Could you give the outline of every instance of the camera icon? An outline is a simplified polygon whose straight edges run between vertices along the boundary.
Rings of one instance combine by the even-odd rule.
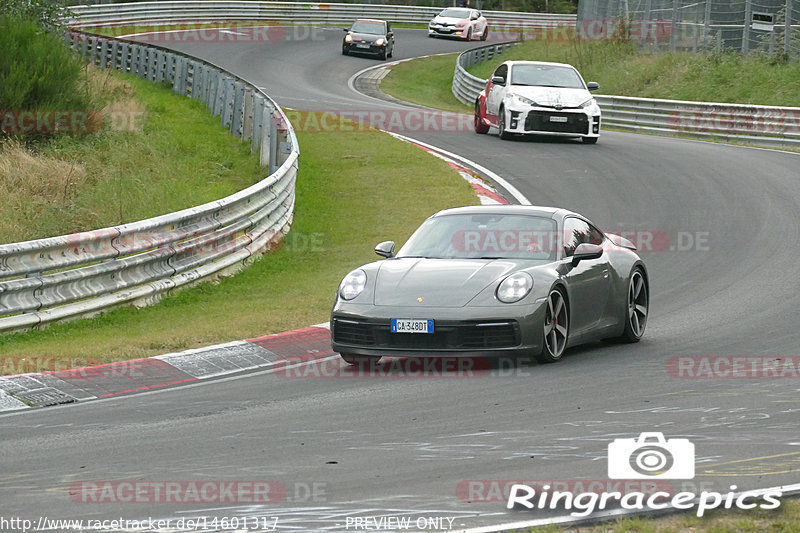
[[[608,475],[610,479],[651,479],[655,478],[670,479],[693,479],[695,472],[695,446],[687,439],[673,439],[665,440],[663,433],[657,432],[642,432],[638,438],[626,439],[616,439],[608,445]]]

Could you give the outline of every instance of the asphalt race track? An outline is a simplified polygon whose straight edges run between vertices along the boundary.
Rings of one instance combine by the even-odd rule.
[[[461,528],[566,514],[562,511],[508,511],[489,480],[559,481],[608,480],[606,454],[610,441],[655,431],[696,444],[696,478],[672,483],[675,490],[742,490],[800,483],[800,382],[797,371],[783,378],[763,377],[698,379],[675,374],[677,356],[744,358],[800,356],[798,245],[800,241],[800,155],[605,130],[594,147],[573,141],[521,140],[502,142],[494,135],[478,136],[465,127],[454,131],[405,131],[400,133],[474,160],[508,180],[534,204],[563,206],[585,214],[602,228],[651,236],[654,250],[643,253],[651,278],[651,311],[645,338],[637,345],[595,344],[571,350],[560,364],[523,366],[471,378],[295,378],[270,371],[125,397],[0,415],[0,516],[94,519],[174,519],[202,516],[262,518],[283,531],[354,530],[353,517],[452,518],[437,525]],[[273,42],[173,42],[170,46],[218,64],[264,88],[282,107],[334,111],[390,111],[408,108],[362,96],[347,86],[350,77],[380,60],[340,55],[341,29],[294,29]],[[271,503],[103,503],[87,503],[69,492],[76,482],[159,481],[208,481],[269,481],[286,488],[286,499]],[[460,50],[481,44],[429,39],[420,30],[398,29],[394,59]]]

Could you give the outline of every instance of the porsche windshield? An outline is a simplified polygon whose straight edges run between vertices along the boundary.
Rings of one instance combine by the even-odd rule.
[[[451,259],[455,258],[470,259],[508,259],[555,260],[557,245],[557,233],[555,221],[550,218],[527,215],[509,215],[493,213],[488,214],[462,214],[444,215],[429,219],[418,228],[397,254],[397,257],[417,257]]]
[[[511,72],[511,77],[510,81],[511,85],[523,85],[553,87],[586,89],[578,73],[573,69],[568,67],[548,65],[514,65]]]

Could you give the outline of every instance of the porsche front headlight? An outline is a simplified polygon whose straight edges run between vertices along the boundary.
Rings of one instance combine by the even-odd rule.
[[[341,282],[339,288],[339,295],[345,300],[351,300],[358,296],[364,289],[367,279],[366,273],[360,269],[356,269],[348,274]]]
[[[529,294],[533,286],[533,279],[527,272],[517,272],[506,277],[499,285],[496,292],[498,300],[504,303],[514,303],[520,300]]]

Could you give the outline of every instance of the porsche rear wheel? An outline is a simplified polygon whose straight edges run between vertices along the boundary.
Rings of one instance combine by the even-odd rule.
[[[544,335],[542,350],[537,356],[537,360],[541,363],[552,363],[560,360],[566,348],[569,332],[569,312],[567,302],[561,289],[556,288],[551,290],[547,298],[543,331]]]
[[[484,134],[488,132],[489,126],[484,123],[480,109],[480,103],[476,102],[475,106],[474,119],[474,128],[476,133],[480,134]]]
[[[645,330],[649,308],[649,293],[647,282],[641,269],[636,267],[632,273],[629,282],[629,286],[626,304],[626,311],[625,328],[621,340],[625,342],[635,343],[639,341],[643,335]]]
[[[363,366],[364,365],[369,365],[372,363],[377,363],[382,357],[378,356],[352,355],[346,354],[340,354],[342,359],[347,363],[351,365]]]

